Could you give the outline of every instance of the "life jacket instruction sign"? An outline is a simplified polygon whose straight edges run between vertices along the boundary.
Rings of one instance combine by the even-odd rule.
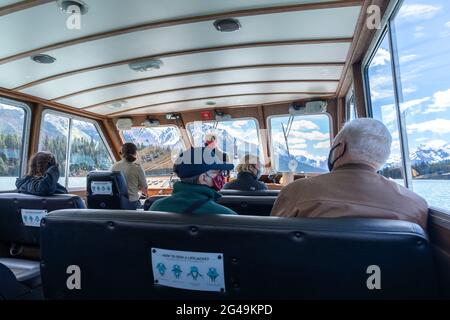
[[[157,248],[151,248],[151,258],[153,273],[155,284],[181,289],[201,291],[225,292],[225,285],[223,253],[212,253],[183,251],[169,250]]]
[[[25,209],[21,209],[21,211],[22,221],[25,226],[34,227],[40,227],[40,223],[43,218],[48,214],[47,210],[37,210]]]
[[[113,182],[107,181],[92,181],[91,184],[91,190],[93,195],[111,195],[113,194],[112,183]]]

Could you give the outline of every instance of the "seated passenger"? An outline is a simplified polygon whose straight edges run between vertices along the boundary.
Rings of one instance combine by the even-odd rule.
[[[281,192],[272,210],[272,216],[318,218],[370,218],[403,220],[415,223],[425,229],[427,225],[428,206],[425,200],[413,192],[391,180],[384,177],[376,172],[385,164],[389,157],[392,143],[392,138],[386,126],[375,119],[357,119],[345,125],[336,137],[329,155],[329,165],[330,173],[306,179],[298,180],[286,186]]]
[[[232,170],[235,165],[222,163],[215,156],[210,149],[205,147],[201,148],[191,148],[183,152],[177,160],[174,166],[174,171],[181,180],[174,184],[172,196],[155,201],[149,209],[151,211],[162,211],[180,213],[213,214],[236,214],[234,211],[215,202],[221,196],[217,191],[221,190],[225,182],[224,171]]]
[[[139,200],[140,198],[139,192],[140,190],[145,197],[147,194],[148,188],[146,179],[144,171],[140,165],[134,162],[137,160],[137,148],[135,144],[131,143],[126,143],[122,146],[121,153],[122,160],[116,163],[112,166],[111,171],[117,171],[122,172],[125,178],[127,183],[128,195],[130,203],[130,209],[139,209],[143,206]]]
[[[228,189],[246,191],[267,190],[267,187],[265,183],[258,181],[262,173],[261,164],[258,157],[251,155],[247,154],[242,160],[236,169],[238,173],[237,179],[226,184],[223,189]]]
[[[60,177],[59,168],[54,155],[49,152],[37,152],[31,159],[28,173],[26,177],[16,179],[16,187],[19,193],[23,193],[40,196],[49,196],[55,194],[67,194],[68,192],[65,187],[64,187],[58,183],[59,177]]]

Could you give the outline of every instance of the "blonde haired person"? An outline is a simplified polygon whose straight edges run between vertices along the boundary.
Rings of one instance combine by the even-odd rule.
[[[241,162],[236,169],[238,173],[237,179],[226,184],[223,189],[239,190],[244,191],[248,191],[267,190],[267,186],[263,182],[257,181],[261,177],[262,171],[262,165],[259,158],[253,155],[247,154],[241,161]]]

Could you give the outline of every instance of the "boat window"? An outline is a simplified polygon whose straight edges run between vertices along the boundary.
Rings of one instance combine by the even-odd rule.
[[[273,168],[279,172],[314,173],[323,173],[328,172],[327,165],[327,159],[330,148],[331,141],[330,128],[330,119],[328,115],[324,114],[319,115],[285,116],[270,117],[269,122],[271,140]]]
[[[393,179],[400,184],[404,185],[404,178],[401,152],[400,133],[397,118],[397,113],[395,104],[394,83],[392,70],[390,48],[387,34],[381,42],[372,59],[367,69],[367,75],[369,83],[372,116],[385,124],[391,133],[393,139],[391,153],[390,157],[381,172],[387,178]]]
[[[393,76],[389,78],[395,80],[397,105],[393,99],[379,103],[390,110],[396,108],[398,112],[392,112],[391,120],[401,124],[404,161],[404,170],[408,173],[406,179],[408,186],[427,200],[430,205],[450,210],[450,195],[448,191],[450,187],[450,80],[448,76],[450,69],[450,2],[441,0],[428,0],[424,6],[413,0],[404,0],[399,8],[392,17],[388,26],[388,34],[391,38],[391,48],[386,48],[385,59],[386,63],[395,66]],[[377,94],[393,96],[386,91],[380,90]],[[378,104],[372,105],[372,109],[376,110]],[[399,153],[393,155],[398,158]]]
[[[172,175],[174,160],[181,152],[185,147],[178,128],[174,126],[157,126],[159,127],[144,128],[136,127],[129,130],[121,131],[125,142],[130,142],[135,143],[138,148],[140,158],[140,162],[147,176],[163,176]]]
[[[236,119],[232,120],[211,122],[196,122],[187,124],[187,128],[194,146],[199,147],[204,145],[206,135],[213,134],[217,137],[217,146],[226,153],[230,161],[232,161],[236,166],[245,155],[250,154],[260,157],[261,162],[264,162],[260,146],[260,142],[257,121],[254,119]]]
[[[93,123],[76,119],[73,119],[71,124],[70,145],[70,160],[68,186],[70,188],[81,188],[86,187],[86,177],[88,172],[95,170],[109,170],[112,166],[113,162],[106,146],[100,135],[99,131]]]
[[[0,191],[6,191],[15,190],[15,180],[26,171],[24,158],[25,148],[27,145],[24,140],[27,135],[25,131],[27,130],[27,118],[29,113],[27,108],[13,101],[4,99],[0,99],[0,184]]]
[[[358,118],[357,113],[355,102],[355,98],[353,88],[349,93],[346,100],[346,121],[348,122],[354,120]]]
[[[109,170],[113,163],[110,151],[108,150],[100,131],[94,122],[51,112],[44,112],[41,129],[39,148],[40,151],[48,151],[54,153],[60,168],[60,183],[71,189],[81,189],[86,187],[86,176],[90,171],[101,170]]]

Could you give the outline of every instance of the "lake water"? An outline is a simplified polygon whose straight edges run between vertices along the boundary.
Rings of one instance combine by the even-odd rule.
[[[426,199],[429,205],[445,209],[450,210],[450,180],[413,180],[413,187],[414,191]],[[9,191],[14,188],[16,178],[8,177],[0,177],[0,191]],[[71,187],[76,189],[85,188],[86,184],[86,178],[70,178],[70,183]],[[397,181],[398,183],[403,184],[403,181]],[[64,183],[64,181],[60,181],[60,183]]]

